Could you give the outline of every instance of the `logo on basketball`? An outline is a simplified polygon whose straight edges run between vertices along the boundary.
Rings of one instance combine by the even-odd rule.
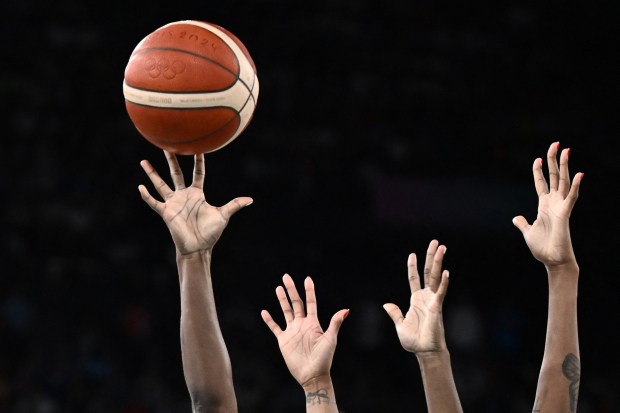
[[[170,80],[175,78],[177,74],[180,74],[184,72],[186,67],[184,63],[180,61],[176,60],[171,63],[168,59],[164,58],[157,60],[153,58],[148,58],[145,63],[145,69],[151,78],[157,78],[162,75],[166,79]]]

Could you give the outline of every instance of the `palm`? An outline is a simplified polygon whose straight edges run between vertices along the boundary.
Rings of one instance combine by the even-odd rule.
[[[429,288],[425,288],[415,292],[412,294],[410,307],[403,321],[396,326],[397,333],[402,346],[407,350],[413,352],[436,352],[445,349],[445,342],[443,328],[441,306],[435,293]]]
[[[540,197],[539,201],[538,216],[529,229],[524,232],[525,241],[535,258],[542,262],[552,265],[557,265],[562,264],[574,258],[573,252],[571,246],[570,234],[568,225],[570,213],[567,202],[563,195],[556,191]]]
[[[286,291],[282,286],[276,287],[276,294],[286,321],[286,327],[283,331],[273,319],[268,311],[264,310],[260,313],[264,321],[274,334],[277,339],[281,353],[289,370],[298,383],[303,386],[315,379],[328,376],[337,344],[337,335],[341,325],[349,310],[339,310],[332,318],[327,330],[323,331],[318,321],[316,299],[313,280],[308,276],[304,282],[306,293],[306,309],[291,277],[287,274],[282,278]]]
[[[549,175],[549,184],[545,178],[542,169],[542,159],[538,158],[534,161],[533,168],[534,183],[539,200],[537,219],[530,226],[524,216],[518,216],[513,219],[513,223],[522,233],[528,247],[536,259],[548,266],[559,266],[576,262],[572,247],[569,226],[569,219],[577,198],[581,181],[583,174],[577,174],[571,184],[568,167],[569,150],[564,149],[560,156],[560,165],[557,160],[558,143],[553,143],[549,149],[547,155]]]
[[[173,196],[164,203],[161,214],[170,231],[176,246],[181,253],[185,254],[195,251],[208,249],[213,247],[221,235],[228,222],[219,208],[213,207],[206,202],[203,191],[197,188],[192,187],[175,191]]]
[[[408,277],[411,291],[410,306],[404,318],[399,307],[391,303],[384,304],[384,308],[394,322],[399,340],[405,350],[416,353],[429,352],[439,352],[447,349],[445,339],[442,315],[442,306],[448,284],[448,272],[442,269],[443,258],[446,251],[445,246],[439,246],[438,241],[432,240],[428,247],[424,269],[424,282],[425,288],[421,288],[421,282],[417,267],[417,258],[415,254],[410,254],[407,264],[408,268]]]
[[[292,374],[299,383],[304,383],[313,378],[319,376],[322,372],[330,370],[331,365],[336,345],[336,337],[332,337],[324,333],[317,320],[306,317],[304,318],[297,318],[282,334],[277,337],[280,349],[287,366]]]

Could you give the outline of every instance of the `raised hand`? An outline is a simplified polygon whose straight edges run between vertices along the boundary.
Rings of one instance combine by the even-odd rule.
[[[542,159],[538,158],[534,161],[533,168],[534,181],[539,200],[537,219],[530,225],[523,216],[518,216],[513,219],[514,225],[521,231],[530,250],[535,258],[543,263],[550,269],[567,265],[576,265],[569,229],[569,218],[578,196],[583,173],[577,173],[571,184],[568,165],[570,149],[565,149],[561,152],[559,167],[557,160],[557,155],[559,148],[559,142],[554,142],[550,147],[547,153],[547,159],[549,175],[549,184],[545,178],[542,169]]]
[[[311,278],[307,277],[304,282],[306,297],[307,312],[291,277],[287,274],[283,276],[284,289],[281,285],[276,288],[276,294],[283,312],[286,323],[286,327],[283,331],[279,325],[275,322],[268,311],[262,310],[261,315],[265,323],[271,330],[277,339],[281,353],[291,374],[304,389],[316,388],[315,383],[330,381],[330,370],[337,343],[338,330],[350,310],[341,310],[335,313],[326,332],[321,328],[317,316],[317,307],[314,284]]]
[[[542,169],[542,159],[538,158],[534,161],[533,170],[535,185],[539,200],[537,219],[530,225],[523,216],[514,217],[513,223],[522,233],[528,246],[534,257],[546,265],[549,288],[547,330],[544,354],[539,377],[533,412],[576,412],[580,378],[580,368],[577,314],[577,298],[579,270],[573,250],[570,233],[569,219],[578,196],[583,173],[576,174],[571,184],[568,166],[570,150],[565,148],[561,153],[559,167],[557,161],[559,142],[550,145],[547,155],[549,182],[545,179]]]
[[[417,354],[424,353],[442,352],[446,350],[446,346],[442,314],[442,304],[448,288],[449,274],[447,270],[442,271],[443,258],[447,248],[433,239],[428,247],[424,269],[424,288],[421,288],[421,282],[417,267],[417,259],[415,254],[410,254],[407,262],[409,282],[411,292],[410,307],[404,317],[399,307],[391,303],[385,304],[384,308],[394,322],[399,339],[404,349]]]
[[[141,165],[162,198],[163,202],[158,201],[152,197],[144,185],[138,187],[143,200],[162,217],[169,229],[177,249],[183,256],[194,252],[212,249],[220,237],[231,216],[242,208],[251,204],[253,199],[246,197],[237,198],[221,207],[214,207],[206,202],[203,190],[204,178],[204,154],[196,155],[191,187],[186,187],[181,169],[175,155],[165,151],[164,152],[168,162],[174,188],[174,192],[159,175],[150,162],[143,160]]]

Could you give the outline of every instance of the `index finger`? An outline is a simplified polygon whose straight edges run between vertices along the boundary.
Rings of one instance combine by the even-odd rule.
[[[534,162],[532,169],[534,178],[535,187],[538,197],[540,197],[549,193],[549,189],[545,178],[542,169],[542,158],[537,158]]]
[[[142,160],[140,164],[154,186],[159,195],[165,200],[172,196],[173,192],[163,179],[160,176],[150,162],[146,160]]]
[[[408,277],[410,288],[412,294],[421,289],[420,278],[417,267],[417,258],[415,253],[411,253],[408,258],[407,264],[408,270]]]

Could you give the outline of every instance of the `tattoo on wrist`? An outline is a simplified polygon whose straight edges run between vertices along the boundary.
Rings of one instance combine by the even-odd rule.
[[[562,371],[564,376],[570,381],[569,388],[569,392],[570,412],[576,412],[577,408],[578,397],[580,382],[580,361],[578,357],[571,353],[569,353],[565,358],[562,365]]]
[[[327,389],[321,389],[315,392],[306,392],[306,405],[312,405],[329,404],[330,400]]]

